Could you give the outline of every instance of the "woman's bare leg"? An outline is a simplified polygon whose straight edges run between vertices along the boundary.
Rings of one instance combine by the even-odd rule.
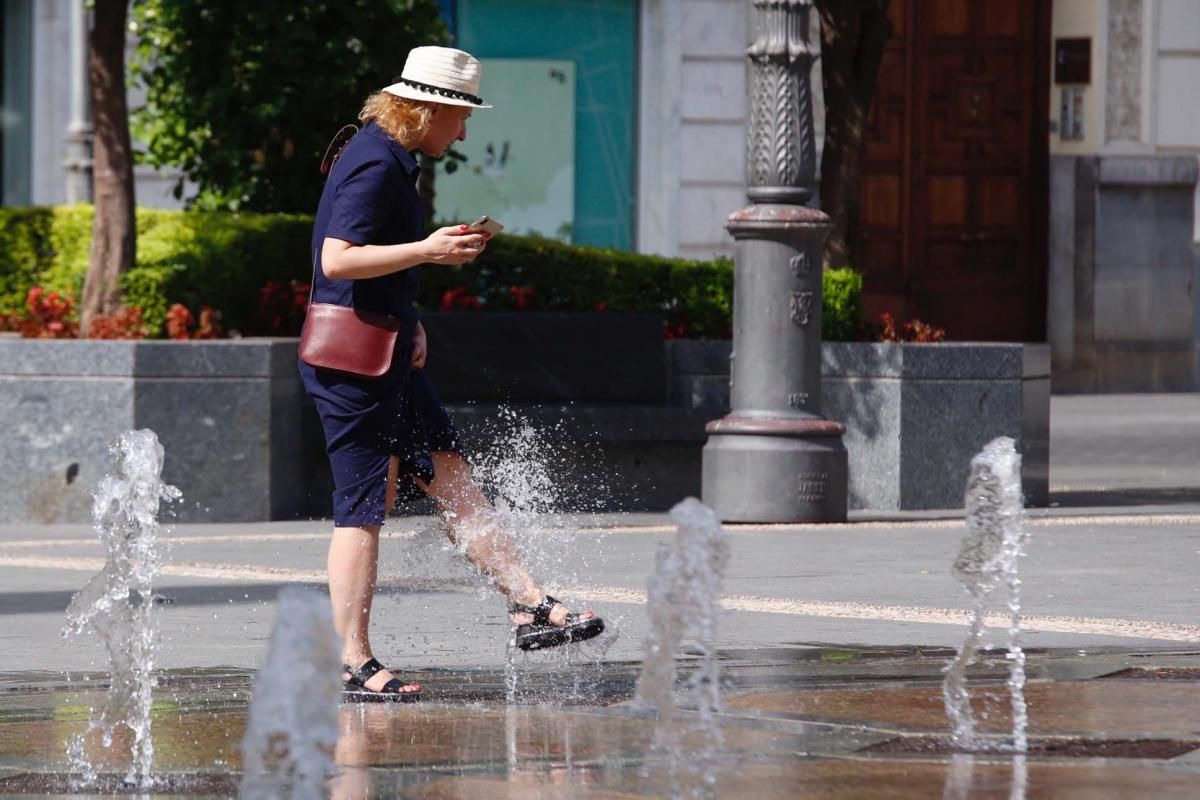
[[[513,543],[499,526],[494,508],[473,478],[470,466],[462,456],[451,452],[433,452],[435,479],[429,484],[420,483],[421,488],[434,499],[447,523],[447,534],[453,542],[463,547],[467,559],[494,582],[499,590],[511,600],[524,605],[537,605],[544,598],[544,592],[524,567]],[[565,622],[568,609],[558,604],[551,612],[551,621],[559,626]],[[521,624],[532,621],[530,614],[514,615],[514,622]]]
[[[329,550],[327,564],[330,594],[335,629],[342,642],[342,663],[358,668],[373,656],[369,640],[370,615],[377,577],[380,525],[357,527],[335,527]],[[386,508],[390,509],[394,504],[398,459],[393,457],[390,461],[386,499]],[[367,681],[366,688],[378,692],[394,676],[384,669]],[[420,687],[414,684],[404,688],[413,691],[418,691]]]

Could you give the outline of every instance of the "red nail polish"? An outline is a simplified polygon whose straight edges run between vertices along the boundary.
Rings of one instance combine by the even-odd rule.
[[[465,231],[469,229],[469,226],[465,224],[461,224],[459,229]]]

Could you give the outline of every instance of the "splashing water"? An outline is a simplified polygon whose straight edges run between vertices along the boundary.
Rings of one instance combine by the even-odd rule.
[[[495,503],[497,523],[517,548],[526,566],[536,575],[549,575],[559,582],[576,582],[589,571],[583,553],[572,559],[566,557],[576,533],[576,527],[558,514],[575,511],[590,512],[603,506],[606,491],[602,478],[579,466],[591,460],[594,454],[588,443],[577,441],[562,420],[553,425],[540,427],[515,409],[502,407],[490,425],[490,447],[472,456],[474,478]]]
[[[340,672],[340,646],[334,630],[329,600],[323,595],[296,587],[287,587],[280,591],[275,626],[268,655],[255,680],[246,729],[241,745],[243,760],[241,795],[245,800],[316,800],[325,796],[325,781],[333,771],[333,757],[338,738],[338,711],[341,687]]]
[[[87,730],[68,741],[67,756],[73,772],[80,774],[83,787],[95,783],[98,771],[88,755],[89,743],[99,735],[103,749],[112,749],[115,731],[121,726],[132,733],[131,762],[123,781],[143,788],[150,786],[153,757],[150,716],[154,681],[152,674],[157,641],[157,628],[153,618],[152,583],[160,568],[161,554],[157,548],[159,503],[177,501],[182,493],[161,481],[164,451],[153,431],[146,429],[124,433],[108,446],[115,470],[101,481],[92,502],[94,526],[106,551],[106,565],[74,598],[66,609],[67,623],[61,634],[67,636],[93,630],[108,650],[111,667],[110,688],[101,715],[91,720]]]
[[[701,793],[710,793],[716,782],[715,757],[723,740],[714,716],[719,709],[719,665],[715,656],[716,629],[721,578],[729,557],[728,542],[714,513],[695,498],[687,498],[669,512],[679,528],[675,540],[659,545],[655,571],[648,583],[648,612],[650,619],[641,674],[638,679],[635,704],[658,711],[654,747],[669,756],[672,783],[675,787],[681,762],[690,770],[700,770]],[[697,707],[701,740],[699,749],[690,749],[684,762],[683,736],[675,722],[676,657],[683,641],[690,635],[700,656],[698,669],[688,678],[688,694]]]
[[[422,537],[425,542],[439,541],[439,549],[452,550],[461,556],[482,558],[488,565],[487,581],[479,584],[480,600],[494,603],[493,582],[515,588],[537,583],[548,593],[558,593],[550,584],[560,587],[581,583],[582,576],[592,574],[588,556],[597,548],[575,546],[578,533],[578,514],[604,507],[607,491],[603,477],[586,466],[597,459],[590,442],[564,420],[542,425],[518,409],[505,406],[491,416],[481,437],[488,445],[471,454],[473,478],[494,505],[494,512],[464,521],[447,515],[446,521],[455,539],[451,546],[431,537]],[[536,659],[541,666],[547,659],[572,672],[601,664],[604,650],[616,640],[616,627],[609,624],[606,634],[592,643],[557,648]],[[517,700],[520,673],[529,669],[529,655],[510,644],[505,663],[505,682],[510,703]],[[407,559],[409,568],[446,572],[448,567],[437,563],[427,544],[418,545],[416,558]],[[571,663],[582,654],[584,663]],[[565,603],[571,598],[559,593]]]
[[[1023,693],[1025,682],[1025,655],[1019,644],[1020,611],[1018,563],[1028,540],[1020,481],[1021,458],[1011,437],[998,437],[972,459],[965,500],[968,532],[953,567],[954,572],[974,601],[968,634],[956,657],[945,669],[943,691],[947,713],[953,727],[952,740],[962,749],[977,749],[982,745],[977,735],[966,680],[966,670],[975,660],[983,632],[988,601],[997,589],[1005,589],[1008,610],[1007,651],[1010,673],[1008,681],[1013,719],[1013,748],[1020,753],[1027,749],[1027,709]]]

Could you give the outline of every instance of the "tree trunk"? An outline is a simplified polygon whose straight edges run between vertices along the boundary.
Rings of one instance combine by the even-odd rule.
[[[822,69],[825,110],[825,131],[820,180],[821,209],[832,218],[833,228],[826,242],[824,267],[853,266],[851,247],[857,228],[862,149],[869,112],[885,47],[893,31],[887,16],[889,0],[816,0],[822,31]]]
[[[132,152],[128,120],[125,78],[125,52],[128,0],[94,0],[94,18],[89,47],[89,83],[94,120],[94,157],[93,190],[95,210],[89,267],[84,285],[82,312],[83,336],[91,321],[97,314],[111,314],[120,306],[119,279],[121,273],[135,264],[136,239]]]

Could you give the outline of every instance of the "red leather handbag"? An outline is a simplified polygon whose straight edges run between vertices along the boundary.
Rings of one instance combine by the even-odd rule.
[[[312,366],[369,378],[377,378],[387,373],[391,365],[401,321],[393,317],[333,304],[316,303],[309,306],[300,341],[299,354],[301,359]]]
[[[299,347],[300,359],[312,366],[369,378],[379,378],[390,369],[401,321],[381,314],[338,305],[312,302],[316,281],[316,250],[313,254],[313,278],[310,288],[309,304]],[[358,130],[354,125],[346,125],[337,133],[327,149],[320,168],[322,176],[327,176],[346,145]]]

